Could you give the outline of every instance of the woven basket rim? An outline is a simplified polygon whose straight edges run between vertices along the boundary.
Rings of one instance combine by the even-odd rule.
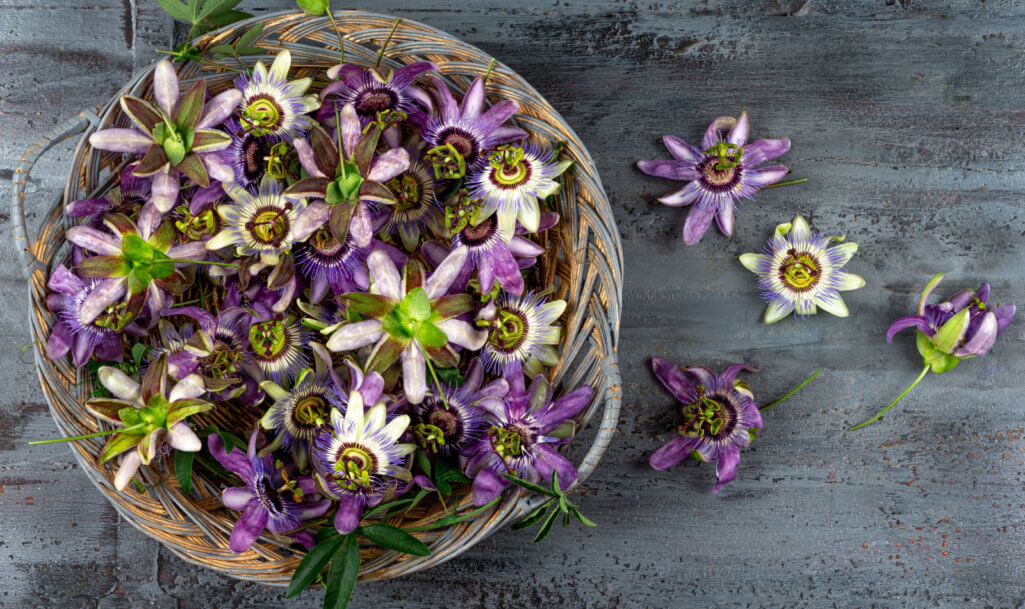
[[[582,481],[594,469],[615,429],[620,403],[619,373],[615,347],[618,342],[619,319],[618,312],[622,302],[622,246],[612,213],[593,160],[574,131],[536,90],[511,69],[496,60],[493,74],[514,81],[525,94],[545,108],[576,146],[577,166],[586,165],[593,191],[589,203],[595,206],[605,232],[602,244],[609,250],[603,263],[613,278],[607,305],[615,312],[608,317],[612,325],[603,331],[609,344],[604,356],[600,376],[608,381],[592,407],[596,411],[599,401],[604,402],[604,414],[599,434],[580,468]],[[47,328],[46,311],[38,311],[39,293],[45,294],[45,273],[38,263],[52,262],[57,253],[45,244],[55,219],[64,225],[63,204],[75,194],[74,175],[69,171],[63,195],[54,204],[32,242],[31,253],[36,259],[35,264],[26,264],[32,308],[28,313],[36,335],[35,352],[37,372],[47,400],[61,433],[67,435],[72,424],[66,420],[58,405],[58,397],[46,372],[52,364],[45,359],[39,339]],[[402,561],[411,568],[388,571],[384,563],[378,574],[369,569],[361,570],[361,579],[380,579],[438,564],[457,555],[507,523],[520,517],[535,505],[531,497],[509,496],[489,520],[460,540],[461,544],[443,548],[439,556],[420,561]],[[159,531],[141,522],[138,513],[139,506],[122,499],[106,486],[91,454],[75,443],[73,453],[93,482],[126,520],[149,536],[156,538],[173,553],[187,561],[206,566],[238,578],[278,584],[282,581],[268,582],[266,578],[250,576],[246,570],[237,571],[214,565],[166,541]],[[118,100],[126,92],[140,85],[152,72],[154,65],[138,72],[101,109],[100,114],[83,113],[74,119],[86,129],[75,148],[74,162],[94,153],[88,145],[88,135],[118,112]],[[316,20],[297,11],[282,11],[245,20],[206,35],[196,41],[201,45],[214,44],[258,22],[271,23],[279,19],[307,23]],[[419,22],[403,20],[403,24],[429,32],[450,44],[467,48],[486,58],[488,54],[442,31]],[[16,243],[24,231],[24,183],[14,191]],[[332,11],[341,24],[351,19],[375,19],[392,22],[392,16],[354,10]],[[73,136],[55,131],[52,140]],[[576,315],[582,317],[587,311],[581,302]],[[27,174],[34,160],[29,152],[22,164],[29,160]],[[178,69],[180,73],[196,66],[186,63]],[[597,262],[589,257],[575,266]]]

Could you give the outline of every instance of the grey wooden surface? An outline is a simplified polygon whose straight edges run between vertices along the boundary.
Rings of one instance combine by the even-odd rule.
[[[844,432],[901,390],[920,369],[910,334],[889,347],[881,336],[890,319],[911,311],[920,288],[935,271],[950,272],[943,292],[989,280],[1001,301],[1025,304],[1022,194],[1025,190],[1025,5],[1014,1],[707,1],[521,0],[500,4],[485,0],[385,0],[356,7],[419,20],[454,33],[506,62],[532,82],[574,126],[597,160],[626,246],[626,281],[621,354],[625,387],[621,431],[578,503],[601,527],[559,530],[537,547],[526,532],[504,531],[445,566],[406,579],[358,587],[353,608],[481,607],[650,608],[676,607],[1025,607],[1022,373],[1025,366],[1025,320],[1012,325],[989,356],[927,380],[890,417],[857,433]],[[66,447],[25,444],[55,434],[32,367],[19,362],[18,352],[28,339],[24,286],[9,245],[0,257],[0,607],[311,607],[321,600],[315,592],[287,602],[280,591],[235,581],[184,563],[120,520],[82,475]],[[14,166],[28,144],[59,121],[105,100],[170,42],[175,30],[153,0],[3,0],[0,10],[0,189],[6,202]],[[686,211],[652,204],[672,183],[639,174],[633,161],[665,156],[659,137],[667,131],[694,142],[714,117],[748,108],[756,137],[791,137],[794,146],[783,160],[806,185],[768,190],[740,209],[733,240],[711,231],[698,246],[685,247],[679,237]],[[673,434],[675,405],[647,371],[651,354],[718,367],[739,360],[763,367],[748,379],[762,404],[774,400],[819,366],[825,372],[794,399],[766,415],[766,429],[742,458],[738,480],[713,497],[713,467],[691,463],[656,474],[645,457]],[[862,247],[850,266],[869,286],[846,297],[853,314],[847,321],[823,316],[764,327],[752,276],[736,262],[736,254],[759,249],[774,226],[800,212],[822,232],[845,233]],[[62,184],[70,146],[41,161],[30,184],[30,217],[35,221]],[[250,10],[287,8],[286,0],[243,3]],[[0,229],[9,232],[9,216],[0,213]]]

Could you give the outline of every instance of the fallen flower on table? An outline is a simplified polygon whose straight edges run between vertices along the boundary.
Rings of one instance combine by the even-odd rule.
[[[927,285],[920,297],[917,314],[899,318],[892,323],[886,334],[887,342],[891,343],[897,332],[910,327],[917,328],[916,345],[923,358],[924,367],[916,380],[894,400],[872,418],[849,429],[854,430],[867,426],[877,420],[902,399],[931,371],[939,375],[953,369],[963,360],[984,355],[992,348],[998,335],[1005,330],[1014,318],[1016,307],[1012,304],[995,306],[989,305],[990,289],[989,283],[982,283],[977,291],[964,291],[937,305],[927,305],[926,300],[943,278],[943,274],[937,274]]]
[[[843,269],[859,248],[856,243],[843,242],[843,237],[833,237],[812,233],[806,220],[798,215],[793,222],[779,225],[761,253],[746,253],[739,256],[740,263],[759,277],[758,285],[768,305],[764,317],[765,324],[773,323],[792,313],[802,317],[816,313],[818,307],[838,317],[847,317],[850,312],[838,292],[859,289],[865,285],[864,279]]]
[[[791,144],[789,138],[757,140],[747,145],[750,124],[745,110],[739,118],[719,117],[706,129],[701,150],[672,135],[664,135],[663,140],[673,158],[669,160],[641,160],[636,165],[647,175],[688,182],[684,188],[658,198],[659,202],[672,207],[692,205],[683,229],[683,239],[689,245],[697,243],[715,219],[722,233],[732,236],[736,203],[740,198],[752,198],[759,189],[778,182],[789,172],[782,164],[758,168],[761,163],[777,158],[788,151]]]
[[[663,470],[671,468],[691,455],[703,462],[715,462],[717,479],[712,491],[716,493],[735,478],[740,458],[740,448],[748,446],[763,426],[761,411],[773,407],[788,398],[822,371],[817,371],[784,397],[760,410],[748,385],[736,379],[740,372],[758,370],[743,364],[733,364],[718,374],[703,366],[680,367],[665,359],[655,356],[652,360],[653,371],[661,383],[684,405],[682,409],[683,423],[676,429],[679,434],[651,455],[649,462],[654,469]]]

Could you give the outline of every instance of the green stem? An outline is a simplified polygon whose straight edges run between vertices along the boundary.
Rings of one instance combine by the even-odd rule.
[[[819,375],[823,371],[819,369],[809,377],[782,397],[769,405],[759,409],[759,410],[763,412],[781,403],[793,395],[806,385],[812,380]]]
[[[441,389],[441,384],[439,378],[436,373],[430,358],[426,351],[418,339],[417,344],[420,348],[425,360],[426,365],[431,374],[433,380],[437,389],[444,406],[448,411],[449,407],[445,394]]]
[[[328,4],[326,11],[327,16],[338,38],[340,54],[340,64],[344,64],[344,46],[343,37],[337,24],[333,16],[329,3]]]
[[[99,431],[93,433],[70,437],[62,438],[55,438],[44,440],[34,441],[30,441],[28,445],[37,445],[59,443],[79,440],[116,434],[127,431],[133,431],[138,427],[127,427],[116,429]]]
[[[169,308],[181,307],[197,303],[201,303],[201,299],[198,298],[196,299],[176,303]]]
[[[483,84],[487,85],[486,84],[489,78],[495,64],[495,59],[493,58],[489,61],[489,66],[482,80]]]
[[[807,178],[800,178],[802,179],[791,180],[767,185],[762,188],[776,187],[792,185],[805,182],[809,179]]]
[[[193,60],[204,64],[223,69],[240,73],[244,72],[246,70],[235,68],[219,63],[202,59],[203,58],[197,58]],[[169,51],[161,49],[155,49],[159,53],[170,55],[175,55],[174,51]]]
[[[233,268],[240,268],[239,264],[214,261],[204,261],[184,259],[169,259],[166,261],[173,263],[185,263],[202,265],[221,266]]]
[[[396,19],[395,23],[380,50],[377,59],[375,63],[375,68],[379,66],[384,54],[385,50],[390,42],[394,33],[401,22],[401,17],[400,19]]]
[[[884,415],[889,409],[901,400],[923,379],[930,370],[930,366],[926,365],[914,382],[910,385],[894,400],[877,414],[868,420],[852,427],[848,430],[855,430],[866,426],[874,422]]]

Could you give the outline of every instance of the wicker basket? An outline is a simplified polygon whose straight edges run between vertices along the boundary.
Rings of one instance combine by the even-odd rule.
[[[594,400],[578,418],[582,428],[601,407],[600,424],[584,433],[594,439],[579,465],[580,482],[590,474],[610,442],[617,423],[621,391],[616,349],[622,294],[622,259],[620,238],[592,158],[571,128],[529,84],[507,67],[497,62],[487,84],[490,95],[518,101],[522,109],[514,122],[542,142],[565,142],[564,154],[576,162],[566,176],[563,196],[559,197],[562,222],[545,236],[548,252],[539,266],[542,281],[569,303],[560,363],[551,376],[556,388],[590,384],[595,388]],[[12,209],[15,241],[28,285],[36,368],[57,427],[67,436],[99,431],[98,422],[82,408],[89,392],[69,358],[47,360],[42,351],[55,319],[45,304],[48,270],[69,254],[63,236],[68,220],[63,213],[64,202],[99,196],[115,183],[123,156],[91,149],[86,136],[99,129],[128,126],[117,100],[127,93],[151,99],[151,68],[139,74],[96,113],[84,111],[29,148],[15,172]],[[287,584],[301,556],[286,540],[264,536],[247,552],[237,556],[228,550],[228,539],[236,514],[221,507],[218,485],[197,471],[191,495],[182,493],[167,462],[139,470],[145,484],[152,486],[142,495],[130,487],[121,493],[112,486],[113,470],[96,462],[104,438],[70,444],[83,470],[126,520],[182,558],[238,578],[274,585]],[[476,518],[449,527],[416,534],[433,550],[429,557],[414,557],[370,547],[364,548],[360,580],[385,579],[427,568],[452,558],[501,527],[520,518],[535,506],[536,498],[511,493],[495,507]],[[290,49],[294,69],[306,77],[338,62],[337,38],[326,17],[315,18],[292,12],[242,22],[198,40],[199,47],[232,42],[255,22],[262,21],[266,26],[254,45],[267,50],[267,55],[246,58],[269,60],[279,49]],[[461,91],[486,71],[491,57],[447,34],[417,22],[402,21],[386,50],[384,64],[394,67],[420,60],[434,61],[448,84]],[[64,192],[44,216],[35,240],[29,241],[25,221],[25,184],[36,159],[55,144],[80,135]],[[339,11],[334,14],[345,37],[345,60],[371,66],[395,19],[384,15]],[[199,63],[188,63],[178,73],[184,88],[203,77],[214,93],[228,86],[235,72]],[[426,506],[391,524],[408,527],[428,524],[443,516],[441,506]],[[466,497],[459,509],[471,507]]]

